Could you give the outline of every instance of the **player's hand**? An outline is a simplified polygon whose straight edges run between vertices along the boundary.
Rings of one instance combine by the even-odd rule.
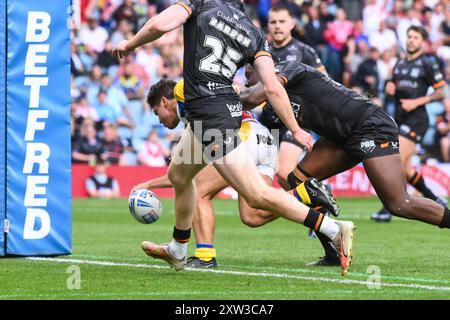
[[[307,132],[301,129],[295,132],[292,132],[292,134],[296,141],[300,143],[301,145],[305,147],[306,151],[311,151],[313,146],[313,139],[310,133]]]
[[[143,182],[145,183],[136,184],[138,185],[133,186],[130,192],[131,195],[134,191],[141,189],[145,189],[149,190],[150,189],[147,182]]]
[[[233,84],[232,87],[236,94],[239,95],[240,95],[243,90],[245,90],[245,87],[240,85]]]
[[[118,58],[119,59],[121,59],[127,56],[135,50],[129,48],[128,45],[128,41],[126,40],[121,40],[112,50],[112,55]]]
[[[385,89],[385,93],[388,95],[394,96],[396,91],[396,87],[394,83],[391,81],[390,81],[386,83]]]
[[[400,99],[401,106],[405,111],[409,112],[416,109],[419,105],[417,99]]]

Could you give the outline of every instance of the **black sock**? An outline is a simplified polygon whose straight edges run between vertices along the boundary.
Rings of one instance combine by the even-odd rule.
[[[187,230],[180,230],[175,227],[174,228],[173,233],[173,237],[177,242],[181,243],[185,243],[189,241],[190,239],[191,232],[191,228],[190,228]]]
[[[450,209],[446,207],[445,206],[444,213],[444,214],[441,222],[439,226],[441,228],[450,228]]]
[[[421,174],[417,172],[416,172],[408,179],[408,183],[412,185],[415,188],[422,193],[424,197],[432,200],[435,201],[437,200],[437,196],[427,187],[423,178]]]
[[[313,209],[310,209],[306,218],[305,217],[304,225],[309,228],[315,230],[313,231],[317,231],[319,230],[323,220],[324,216],[324,215],[318,212]]]
[[[291,189],[294,189],[303,182],[303,181],[294,174],[294,172],[290,172],[287,178],[287,180],[289,184]]]
[[[338,253],[331,244],[332,240],[325,235],[319,232],[316,232],[317,237],[321,243],[325,253],[325,256],[330,260],[338,260],[339,262],[339,255]]]

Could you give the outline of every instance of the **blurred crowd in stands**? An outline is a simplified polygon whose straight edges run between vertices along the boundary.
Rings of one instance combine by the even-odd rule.
[[[74,8],[72,23],[71,59],[72,85],[72,155],[74,163],[95,163],[99,156],[110,164],[161,166],[166,164],[172,147],[183,127],[168,131],[159,122],[157,117],[146,109],[145,98],[149,87],[163,77],[178,80],[182,78],[183,44],[182,28],[172,31],[153,43],[144,46],[120,62],[110,55],[112,47],[122,40],[129,38],[144,25],[147,20],[175,2],[171,0],[73,0]],[[275,4],[284,4],[289,7],[296,19],[295,37],[313,47],[319,54],[330,76],[335,80],[370,97],[378,104],[393,112],[393,102],[386,99],[383,93],[385,81],[392,76],[393,67],[398,57],[404,54],[407,28],[411,25],[424,25],[430,35],[425,48],[427,54],[436,56],[448,83],[450,79],[450,0],[343,0],[339,1],[327,0],[298,1],[292,0],[249,0],[244,2],[248,13],[256,24],[266,31],[268,9]],[[427,104],[431,127],[424,139],[424,155],[442,161],[450,162],[450,90],[447,84],[445,101]],[[244,73],[241,69],[234,80],[241,84],[245,82]]]

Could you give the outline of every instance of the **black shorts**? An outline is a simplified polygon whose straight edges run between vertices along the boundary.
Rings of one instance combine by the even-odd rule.
[[[186,117],[195,136],[202,145],[204,154],[210,160],[215,160],[219,159],[236,148],[241,142],[238,133],[242,120],[242,104],[238,96],[233,96],[211,97],[203,99],[198,99],[185,105]]]
[[[355,127],[349,137],[342,146],[347,153],[358,161],[363,161],[372,158],[395,154],[399,154],[399,148],[398,127],[392,118],[383,110],[380,108],[373,113],[373,114],[359,122]]]
[[[429,127],[429,118],[427,113],[425,109],[420,110],[416,110],[420,112],[413,112],[404,116],[400,118],[396,118],[396,121],[399,128],[399,134],[407,139],[412,141],[416,143],[420,143],[421,142]]]

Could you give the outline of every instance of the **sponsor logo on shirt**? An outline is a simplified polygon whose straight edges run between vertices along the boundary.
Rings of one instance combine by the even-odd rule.
[[[297,60],[297,56],[293,55],[287,55],[286,57],[286,61],[295,61]]]
[[[226,84],[222,84],[214,82],[209,81],[207,85],[206,85],[210,91],[212,91],[225,88],[232,87],[231,85]]]
[[[372,140],[363,140],[362,142],[361,140],[360,148],[363,152],[368,153],[372,153],[376,146],[374,141]]]
[[[238,117],[242,116],[242,103],[240,102],[236,104],[226,104],[226,105],[228,108],[232,117]]]
[[[411,71],[410,76],[414,78],[418,78],[420,73],[420,69],[417,68],[413,68]]]

